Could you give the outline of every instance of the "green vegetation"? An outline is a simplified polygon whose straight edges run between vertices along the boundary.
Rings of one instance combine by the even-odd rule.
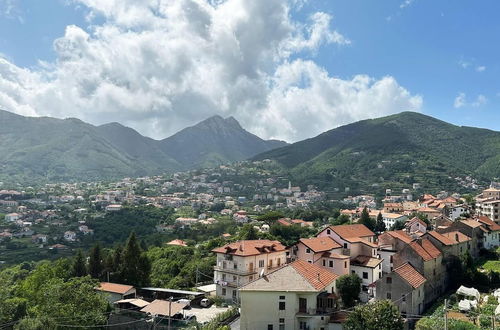
[[[404,327],[404,321],[396,305],[395,305],[389,300],[381,300],[373,303],[357,306],[350,314],[344,326],[348,330],[377,330],[381,329],[388,330],[402,330]]]
[[[362,280],[355,274],[351,274],[347,275],[340,276],[337,280],[336,285],[342,300],[344,307],[350,307],[354,306],[357,299],[360,293]]]
[[[321,188],[336,188],[342,191],[348,186],[351,193],[369,191],[373,184],[377,185],[377,189],[386,188],[400,189],[417,182],[428,191],[437,190],[464,190],[453,178],[458,176],[463,177],[469,175],[486,181],[500,176],[500,133],[483,129],[455,126],[418,113],[404,112],[399,114],[381,118],[361,121],[331,130],[316,137],[258,155],[254,159],[272,159],[277,161],[289,170],[296,180],[302,183],[314,184]]]

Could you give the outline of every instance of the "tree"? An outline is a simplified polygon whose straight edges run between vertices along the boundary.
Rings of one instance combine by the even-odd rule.
[[[76,277],[81,277],[87,275],[86,267],[85,263],[85,259],[81,250],[79,249],[76,256],[74,261],[72,275]]]
[[[356,300],[360,293],[362,280],[355,274],[350,274],[348,275],[344,275],[338,278],[337,283],[337,288],[342,299],[342,301],[345,307],[350,307],[354,306]]]
[[[101,278],[103,271],[103,258],[100,245],[97,243],[91,248],[89,258],[89,274],[92,278],[96,278],[97,279]]]
[[[359,222],[360,223],[364,225],[369,229],[373,231],[375,230],[375,220],[373,220],[370,216],[367,208],[365,206],[361,214],[361,216]]]
[[[397,221],[391,226],[390,230],[393,231],[397,230],[401,230],[405,228],[405,223],[402,221]]]
[[[378,234],[379,234],[386,231],[386,226],[383,220],[382,214],[379,211],[379,213],[376,220],[375,228],[375,232]]]
[[[145,254],[143,254],[139,246],[135,233],[132,231],[126,243],[125,249],[123,250],[122,257],[121,273],[122,281],[128,284],[136,286],[141,286],[149,283],[150,268],[149,263]]]
[[[381,329],[388,330],[400,330],[404,328],[404,320],[395,304],[388,300],[381,300],[369,304],[358,306],[350,313],[348,318],[344,325],[345,328],[349,330],[377,330]]]
[[[262,221],[270,225],[276,221],[277,220],[284,217],[283,213],[282,213],[278,211],[272,211],[265,213],[265,214],[258,217],[257,218],[258,221]]]
[[[238,235],[240,240],[253,240],[258,239],[258,234],[256,230],[253,225],[249,224],[245,224],[240,230]]]

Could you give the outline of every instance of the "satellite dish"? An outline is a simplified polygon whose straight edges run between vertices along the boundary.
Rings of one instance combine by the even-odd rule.
[[[260,274],[259,272],[259,277],[263,277],[264,273],[264,269],[261,269]]]

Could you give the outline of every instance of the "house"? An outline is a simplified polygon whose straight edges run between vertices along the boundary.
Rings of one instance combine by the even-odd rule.
[[[178,239],[175,239],[167,243],[166,244],[166,245],[183,246],[183,247],[188,246],[186,242],[182,240]]]
[[[64,240],[68,242],[72,242],[76,241],[76,233],[72,231],[68,231],[64,232],[64,237],[63,235]]]
[[[449,215],[450,219],[454,221],[461,217],[461,216],[469,211],[467,206],[462,204],[463,205],[458,205],[454,206],[449,209]]]
[[[427,230],[427,225],[424,221],[417,217],[415,217],[405,222],[405,230],[409,233],[425,233]]]
[[[96,290],[103,292],[110,303],[114,303],[121,300],[125,299],[136,298],[136,290],[133,286],[114,283],[106,282],[101,282]]]
[[[314,264],[310,264],[303,260],[297,260],[240,288],[241,302],[241,311],[240,328],[244,330],[263,329],[327,329],[330,316],[336,308],[336,300],[337,296],[335,282],[339,276]]]
[[[383,206],[383,212],[386,213],[398,213],[403,212],[404,208],[402,203],[384,203]]]
[[[31,238],[32,242],[36,244],[46,244],[48,240],[48,236],[44,234],[36,234],[38,235],[33,235]]]
[[[429,231],[422,237],[427,237],[443,254],[443,258],[445,259],[451,256],[459,257],[470,250],[471,246],[471,238],[458,231],[454,231],[442,233],[442,234],[436,231]]]
[[[120,211],[122,207],[122,205],[118,204],[111,204],[107,206],[106,206],[105,210],[108,212],[113,212]]]
[[[182,228],[190,227],[192,225],[198,222],[199,220],[196,218],[191,218],[181,217],[177,217],[174,223]]]
[[[217,295],[228,301],[236,301],[239,299],[237,290],[240,286],[244,285],[273,270],[282,266],[286,263],[286,257],[287,249],[279,241],[263,240],[244,240],[230,243],[212,250],[216,255],[217,259],[214,268],[214,281],[217,285],[216,289]]]
[[[406,245],[411,243],[415,239],[402,230],[396,231],[387,231],[382,234],[378,237],[378,254],[382,261],[382,273],[389,273],[393,271],[393,255],[406,246]]]
[[[483,239],[484,248],[488,249],[497,248],[500,244],[500,225],[493,221],[489,218],[485,216],[479,216],[476,220],[481,223],[486,230],[487,230],[484,234],[484,241]]]
[[[20,214],[16,213],[10,213],[5,215],[5,221],[10,222],[14,222],[20,219]]]
[[[335,273],[340,276],[350,273],[350,257],[342,254],[342,246],[335,241],[331,237],[325,236],[323,237],[303,238],[294,246],[292,250],[296,258],[314,264],[321,266]]]
[[[418,208],[416,212],[421,213],[427,216],[429,220],[430,220],[443,214],[443,212],[439,210],[433,208],[427,207],[420,207],[422,208]]]
[[[418,272],[424,276],[427,280],[424,285],[424,308],[431,304],[444,292],[445,286],[445,267],[443,263],[443,255],[435,245],[427,238],[418,238],[405,246],[393,256],[393,267],[395,269],[406,263],[410,263]]]
[[[451,232],[458,231],[462,233],[471,238],[471,244],[470,253],[474,258],[479,256],[479,252],[481,248],[484,248],[484,235],[488,232],[486,228],[484,228],[481,222],[476,221],[472,219],[468,219],[464,220],[459,220],[452,223],[449,227],[443,228],[438,228],[437,231],[441,233]]]
[[[378,280],[382,275],[382,260],[378,258],[377,250],[378,246],[375,242],[375,234],[362,224],[352,224],[348,225],[330,226],[318,233],[317,237],[330,237],[342,246],[342,255],[350,256],[350,269],[351,273],[356,273],[362,280],[362,293],[360,298],[365,301],[374,293],[369,289],[374,281]]]
[[[404,263],[389,273],[384,275],[380,281],[377,281],[376,296],[377,300],[387,299],[393,301],[403,316],[407,315],[411,317],[415,315],[421,315],[424,309],[425,292],[424,287],[426,280],[424,276],[419,272],[409,263]]]
[[[404,215],[396,213],[382,213],[382,218],[385,225],[387,229],[389,229],[395,224],[399,222],[401,223],[405,223],[408,219],[408,217]]]

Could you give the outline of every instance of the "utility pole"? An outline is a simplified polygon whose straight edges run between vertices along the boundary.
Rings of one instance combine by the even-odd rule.
[[[198,264],[196,267],[196,275],[195,286],[199,285],[198,284]]]
[[[168,330],[171,330],[171,311],[172,297],[170,297],[169,300],[169,310],[168,325]]]
[[[448,327],[448,301],[449,300],[445,299],[445,330],[446,330],[450,329]]]

